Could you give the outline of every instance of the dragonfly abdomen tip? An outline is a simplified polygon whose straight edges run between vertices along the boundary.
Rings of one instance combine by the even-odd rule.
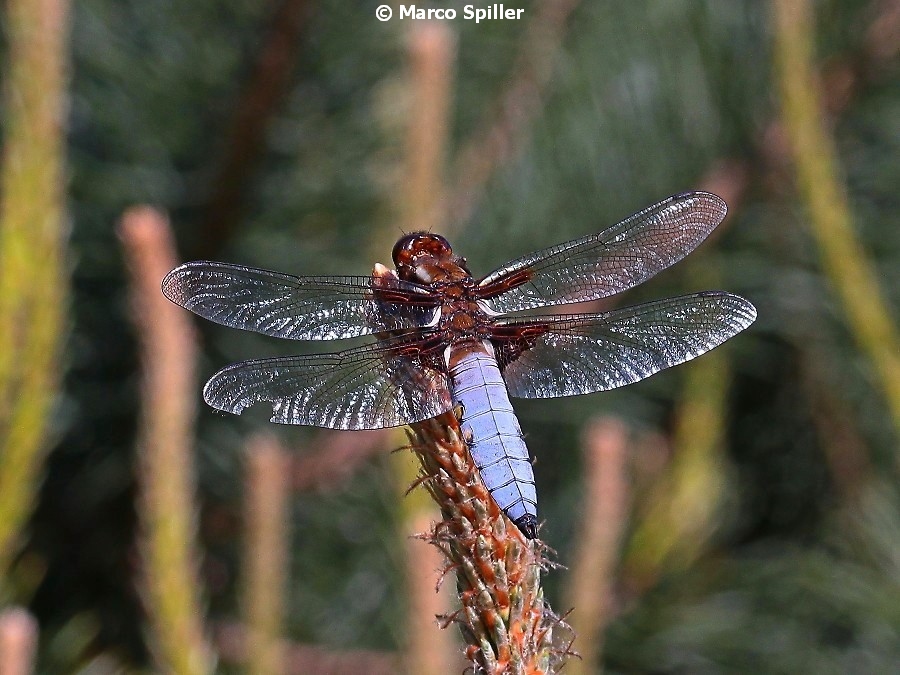
[[[527,514],[515,520],[514,523],[523,534],[529,539],[537,539],[537,520],[535,516],[531,514]]]

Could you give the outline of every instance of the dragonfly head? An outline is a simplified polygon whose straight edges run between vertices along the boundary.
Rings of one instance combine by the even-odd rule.
[[[428,269],[436,265],[440,267],[447,262],[455,262],[451,245],[443,236],[426,232],[416,232],[405,235],[398,240],[393,249],[392,256],[396,268],[401,278],[412,281],[429,282],[434,280]]]

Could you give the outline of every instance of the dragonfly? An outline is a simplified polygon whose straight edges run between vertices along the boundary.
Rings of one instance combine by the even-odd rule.
[[[215,372],[203,389],[204,400],[213,408],[235,414],[264,401],[272,406],[271,422],[350,430],[374,429],[414,424],[454,410],[475,467],[495,502],[529,540],[538,537],[537,496],[531,458],[509,398],[556,398],[605,391],[633,383],[703,354],[752,325],[757,309],[743,297],[722,291],[705,291],[597,313],[560,313],[558,306],[602,299],[638,285],[687,256],[722,222],[728,210],[724,201],[712,193],[697,191],[674,195],[631,216],[608,229],[517,258],[480,278],[473,277],[465,258],[456,255],[445,237],[428,231],[402,235],[392,250],[394,270],[377,263],[371,276],[298,276],[222,262],[192,261],[175,268],[163,279],[162,292],[174,303],[216,323],[279,338],[310,341],[336,340],[370,336],[367,343],[331,353],[247,360]]]

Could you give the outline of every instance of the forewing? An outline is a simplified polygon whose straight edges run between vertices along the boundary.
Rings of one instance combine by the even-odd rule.
[[[427,288],[395,279],[374,280],[369,277],[300,277],[277,272],[218,262],[197,261],[184,264],[170,272],[162,282],[163,293],[173,302],[205,318],[220,324],[276,337],[301,340],[326,340],[356,337],[382,331],[410,329],[430,324],[436,317],[436,301]]]
[[[271,422],[353,430],[392,427],[424,420],[450,410],[452,406],[446,374],[430,366],[435,360],[415,343],[401,337],[330,354],[252,360],[231,365],[216,373],[204,386],[204,397],[209,406],[238,415],[246,408],[258,402],[270,402],[273,410]]]
[[[685,362],[714,348],[749,326],[756,319],[756,309],[750,302],[738,296],[723,292],[705,292],[658,301],[600,314],[576,315],[498,322],[499,329],[510,333],[531,331],[535,338],[495,340],[499,361],[510,395],[522,398],[550,398],[604,391],[639,381],[663,369]]]
[[[637,285],[680,260],[700,244],[724,218],[727,208],[723,200],[711,193],[691,192],[673,196],[630,217],[605,231],[524,256],[493,272],[479,282],[479,286],[491,309],[500,314],[552,305],[587,301],[606,297]],[[514,287],[504,291],[509,284]]]

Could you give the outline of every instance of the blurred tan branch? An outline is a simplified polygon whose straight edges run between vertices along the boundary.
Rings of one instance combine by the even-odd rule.
[[[304,453],[291,453],[291,486],[294,491],[332,490],[350,477],[360,464],[374,455],[383,454],[389,446],[391,438],[396,434],[388,429],[349,432],[320,432],[309,445],[311,449]]]
[[[535,4],[527,26],[523,32],[518,53],[510,79],[494,104],[488,107],[483,122],[476,126],[476,131],[460,147],[455,160],[448,206],[447,221],[450,226],[458,228],[470,217],[480,201],[487,184],[495,172],[516,157],[528,141],[531,125],[540,112],[544,95],[551,78],[559,52],[562,46],[569,17],[579,4],[581,0],[546,0]]]
[[[289,517],[288,504],[290,475],[288,471],[290,458],[273,436],[259,435],[249,441],[247,451],[247,469],[244,547],[244,607],[247,629],[247,672],[262,675],[276,675],[285,672],[285,656],[282,641],[282,627],[287,586],[287,565],[289,545]]]
[[[628,427],[616,418],[601,418],[590,423],[584,432],[583,448],[585,483],[581,521],[576,536],[576,549],[569,578],[566,605],[574,608],[569,620],[575,633],[581,637],[575,645],[583,659],[572,659],[566,671],[575,675],[601,672],[601,661],[604,629],[611,619],[614,608],[613,592],[621,540],[627,519],[630,496],[628,469]]]
[[[872,266],[854,230],[845,190],[840,178],[836,151],[825,122],[819,86],[813,67],[814,51],[812,28],[815,24],[812,4],[807,0],[773,0],[772,13],[775,38],[775,74],[780,87],[784,129],[790,142],[800,190],[809,212],[809,222],[825,271],[843,304],[849,327],[872,364],[874,376],[879,380],[891,412],[896,433],[900,439],[900,337]]]
[[[138,442],[138,476],[141,492],[139,508],[144,595],[153,632],[152,640],[159,666],[165,671],[182,675],[212,672],[214,657],[205,639],[195,536],[197,509],[194,499],[194,478],[191,457],[197,384],[195,374],[197,344],[188,314],[165,299],[159,288],[163,276],[178,263],[167,219],[150,207],[136,207],[123,215],[119,231],[132,275],[131,288],[134,318],[140,343],[142,375],[142,406]]]
[[[4,72],[3,123],[4,144],[0,174],[0,392],[0,587],[34,502],[49,431],[50,412],[61,375],[59,353],[64,330],[68,280],[65,270],[64,175],[64,138],[62,126],[66,108],[66,82],[69,56],[67,48],[69,2],[65,0],[9,0],[6,5],[4,34],[8,40],[8,58]]]
[[[402,671],[399,666],[400,660],[396,654],[371,650],[349,650],[333,651],[317,646],[283,642],[282,649],[284,656],[285,674],[292,675],[393,675]],[[224,661],[232,663],[245,663],[248,655],[248,642],[247,629],[238,623],[221,623],[216,626],[215,641]]]
[[[412,102],[405,154],[406,165],[405,183],[402,187],[403,197],[403,229],[408,232],[416,230],[439,231],[443,228],[446,215],[444,208],[444,166],[446,151],[451,92],[456,54],[456,37],[445,25],[438,23],[413,24],[408,35],[408,48]]]
[[[900,54],[900,0],[876,0],[873,14],[876,16],[866,32],[865,54],[869,66],[876,65],[887,62]]]
[[[15,607],[0,611],[0,675],[28,675],[33,672],[38,640],[38,624],[32,615],[22,608]]]
[[[418,537],[410,536],[405,543],[405,564],[407,568],[408,622],[405,664],[406,672],[439,675],[446,672],[463,672],[466,664],[460,647],[450,632],[439,627],[438,617],[445,614],[451,602],[450,587],[436,584],[439,571],[444,564],[439,551],[434,546],[429,546]],[[433,504],[430,508],[421,508],[410,514],[404,524],[408,532],[418,533],[427,532],[433,527],[435,512]]]

